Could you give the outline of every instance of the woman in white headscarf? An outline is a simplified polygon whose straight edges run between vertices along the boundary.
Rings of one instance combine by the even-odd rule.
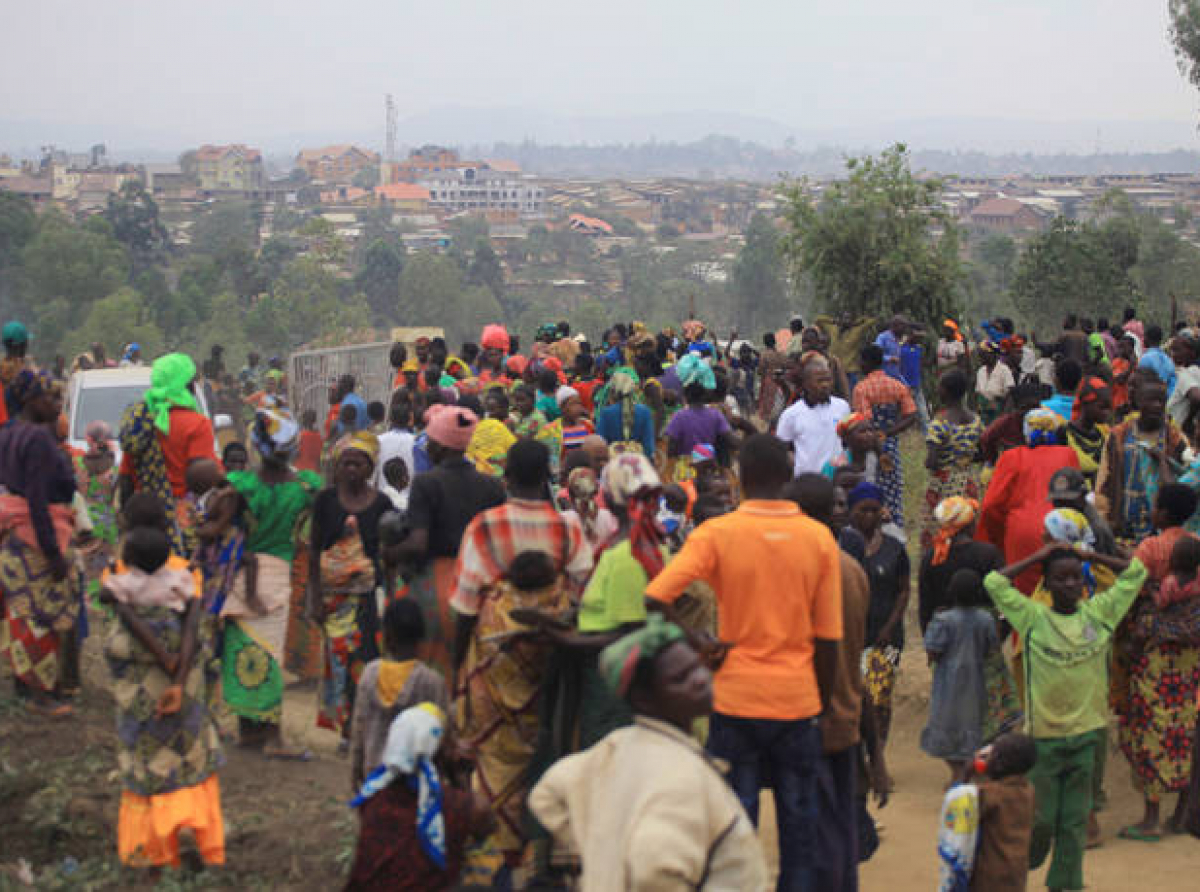
[[[374,768],[351,805],[360,809],[360,833],[347,890],[445,890],[456,888],[467,843],[473,837],[483,837],[490,829],[490,815],[479,796],[448,786],[436,763],[445,739],[446,717],[437,705],[425,702],[400,713],[391,725],[383,755],[383,764]]]

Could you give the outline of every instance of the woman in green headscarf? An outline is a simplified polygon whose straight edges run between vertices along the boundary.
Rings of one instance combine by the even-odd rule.
[[[135,491],[146,491],[156,496],[165,505],[169,516],[177,517],[178,501],[186,494],[185,473],[189,463],[197,459],[216,459],[212,422],[201,413],[192,388],[197,369],[191,358],[184,354],[174,352],[154,361],[151,371],[151,384],[142,402],[136,403],[126,411],[120,427],[119,440],[123,453],[120,470],[122,501]],[[195,545],[191,531],[178,521],[171,530],[172,549],[181,556],[190,557]]]

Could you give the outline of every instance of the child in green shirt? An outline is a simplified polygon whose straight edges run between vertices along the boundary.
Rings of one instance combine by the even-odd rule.
[[[1046,878],[1051,890],[1083,889],[1082,861],[1086,842],[1086,823],[1090,809],[1095,747],[1108,720],[1107,697],[1110,647],[1115,629],[1134,601],[1148,573],[1140,562],[1065,547],[1053,542],[1027,558],[986,576],[984,583],[990,597],[1019,635],[1024,649],[1026,720],[1037,747],[1038,762],[1029,776],[1036,790],[1037,808],[1030,853],[1031,867],[1040,866],[1054,843],[1054,855]],[[1032,601],[1013,586],[1011,580],[1040,561],[1043,567],[1043,583],[1053,599],[1051,607]],[[1083,603],[1083,561],[1090,561],[1120,573],[1113,585]]]

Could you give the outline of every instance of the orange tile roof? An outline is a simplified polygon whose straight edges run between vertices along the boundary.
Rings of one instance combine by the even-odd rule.
[[[395,183],[376,187],[375,194],[380,197],[390,201],[428,201],[431,197],[428,189],[414,184],[404,183]]]
[[[569,224],[572,226],[578,226],[609,233],[613,232],[612,226],[603,220],[576,213],[569,216]]]

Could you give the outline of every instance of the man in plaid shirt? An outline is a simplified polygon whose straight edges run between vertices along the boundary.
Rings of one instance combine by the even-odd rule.
[[[506,503],[483,512],[474,518],[465,531],[460,548],[451,605],[458,616],[455,653],[456,666],[461,665],[487,588],[505,576],[513,559],[522,552],[539,551],[547,553],[578,593],[588,578],[593,564],[592,552],[578,518],[560,513],[549,500],[549,451],[543,443],[523,438],[509,449],[505,475],[510,497]]]

